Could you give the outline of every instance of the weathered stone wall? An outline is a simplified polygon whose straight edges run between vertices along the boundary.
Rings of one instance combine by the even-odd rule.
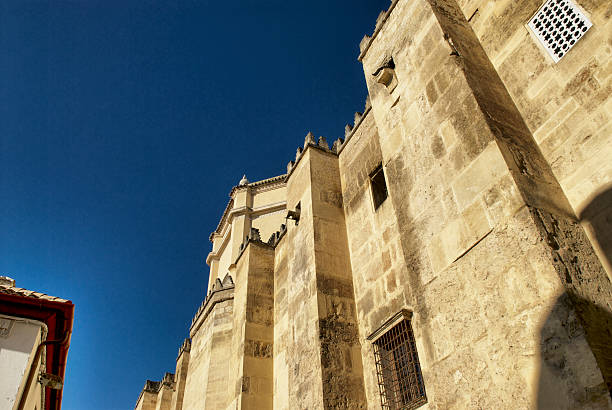
[[[304,152],[298,151],[298,161],[288,180],[288,209],[300,208],[299,224],[291,223],[276,249],[275,272],[276,289],[275,304],[275,407],[308,409],[327,408],[366,408],[365,398],[351,274],[342,204],[342,196],[337,156],[324,146],[316,149],[307,142]]]
[[[141,395],[135,407],[135,410],[155,410],[156,406],[157,397],[157,393],[150,391],[141,391]]]
[[[225,408],[228,402],[227,382],[229,375],[229,363],[231,359],[231,350],[233,299],[229,298],[221,298],[219,302],[214,304],[204,320],[200,324],[197,320],[191,330],[192,340],[190,358],[183,402],[183,410],[191,410],[209,408],[221,409]]]
[[[272,409],[273,393],[273,331],[274,259],[274,249],[269,245],[255,241],[249,241],[238,259],[236,269],[233,324],[233,332],[231,346],[230,377],[226,381],[229,391],[230,402],[227,409],[244,409],[259,410]]]
[[[612,118],[612,75],[610,35],[612,28],[612,5],[605,1],[589,0],[577,0],[576,4],[582,9],[594,25],[557,64],[553,61],[525,25],[543,2],[530,0],[489,2],[478,0],[460,0],[459,4],[464,15],[472,17],[470,24],[522,115],[577,214],[592,223],[587,225],[589,235],[610,275],[612,275],[612,240],[607,233],[612,231],[612,211],[610,207],[610,191],[612,183]],[[600,218],[592,218],[582,213],[601,195],[606,195],[607,210],[599,207]]]
[[[541,214],[550,215],[557,225],[561,220],[565,226],[564,232],[573,232],[565,237],[567,243],[565,261],[573,260],[575,265],[582,266],[587,274],[574,276],[563,269],[558,272],[575,305],[595,305],[612,315],[610,304],[612,296],[612,283],[600,263],[591,261],[592,249],[581,227],[572,222],[575,215],[550,166],[537,144],[522,115],[515,104],[464,15],[455,0],[429,0],[444,33],[452,41],[467,80],[504,156],[513,177],[526,203]],[[612,345],[612,335],[599,331],[593,332],[608,320],[602,321],[596,311],[591,309],[578,309],[579,317],[587,330],[587,338],[592,347],[600,345]],[[608,383],[612,389],[612,366],[605,364],[610,362],[609,354],[596,348],[595,355]],[[549,239],[551,232],[543,232],[543,238]],[[553,262],[560,258],[557,254]],[[571,279],[565,280],[566,275]]]
[[[542,158],[527,158],[527,169],[536,171],[531,174],[522,171],[518,154],[537,153],[526,130],[510,131],[510,126],[521,123],[508,99],[497,110],[511,117],[493,118],[484,108],[494,103],[489,94],[479,94],[473,82],[479,75],[466,76],[466,64],[444,23],[446,9],[437,2],[399,0],[384,22],[379,18],[380,31],[364,54],[363,63],[380,140],[380,150],[399,231],[398,239],[408,273],[398,279],[406,306],[414,311],[413,324],[430,404],[434,408],[533,408],[554,402],[563,408],[588,408],[594,401],[605,408],[611,404],[600,372],[584,336],[584,332],[552,261],[549,249],[529,212],[526,203],[560,213],[569,213],[561,192]],[[400,309],[401,297],[380,300],[381,290],[389,268],[376,272],[354,270],[361,341]],[[363,181],[350,182],[359,163],[350,164],[349,146],[359,140],[353,138],[341,154],[343,185],[345,192],[347,221],[370,220],[375,237],[386,229],[375,225],[375,212],[369,201],[350,200],[367,191]],[[351,222],[348,223],[352,266],[367,265],[372,259],[372,243],[351,239]],[[393,90],[377,82],[373,74],[392,56],[397,85]],[[368,393],[377,391],[371,376],[365,375]],[[378,398],[368,395],[368,405],[378,408]],[[470,66],[473,70],[483,54],[475,53]],[[367,157],[379,155],[373,143]],[[465,34],[464,27],[452,27],[456,33]],[[499,82],[487,81],[488,87],[499,87]]]
[[[266,409],[381,408],[372,343],[366,338],[401,309],[409,309],[429,403],[421,408],[576,409],[611,408],[612,347],[612,162],[610,41],[612,6],[599,0],[578,0],[594,26],[561,61],[555,65],[524,25],[542,3],[534,0],[392,0],[389,12],[380,14],[373,38],[362,41],[360,54],[371,102],[346,130],[347,142],[336,142],[330,151],[325,140],[309,135],[288,166],[288,176],[234,186],[228,206],[212,237],[213,249],[206,260],[211,266],[209,293],[191,328],[192,348],[177,360],[174,394],[169,402],[167,384],[143,391],[137,409]],[[389,196],[375,209],[369,175],[382,164]],[[287,210],[299,212],[299,221],[285,219]],[[264,242],[282,222],[286,223],[268,244]]]
[[[383,161],[376,124],[370,111],[346,143],[339,157],[339,165],[341,172],[342,194],[355,291],[357,298],[357,316],[361,329],[375,329],[394,313],[408,305],[401,282],[408,276],[401,245],[395,212],[390,199],[385,200],[375,212],[371,193],[369,175]],[[369,334],[363,333],[361,337],[366,394],[370,408],[376,408],[380,400],[377,384],[372,344],[364,340]]]
[[[363,374],[354,297],[353,284],[346,232],[338,158],[327,151],[310,148],[308,157],[311,169],[311,187],[313,219],[312,224],[314,243],[319,325],[323,390],[323,404],[325,409],[366,409],[366,404],[363,380]]]
[[[173,393],[173,389],[171,385],[162,384],[162,385],[157,395],[155,410],[171,410],[172,397]]]
[[[286,233],[275,248],[275,261],[274,276],[275,286],[274,309],[274,409],[295,409],[302,410],[323,408],[323,393],[321,359],[319,340],[318,308],[316,280],[311,186],[310,181],[310,162],[304,158],[310,153],[308,151],[294,169],[288,183],[287,196],[287,208],[294,211],[299,202],[301,210],[300,222],[296,227],[291,221]]]
[[[580,209],[590,194],[612,181],[612,163],[608,160],[612,154],[612,134],[610,130],[612,111],[612,67],[610,63],[610,33],[612,29],[612,5],[605,1],[591,0],[576,0],[576,4],[583,9],[594,25],[558,63],[554,63],[525,25],[544,2],[535,0],[499,1],[494,3],[478,0],[458,0],[459,5],[466,18],[473,16],[469,23],[507,88],[563,187],[575,209]]]
[[[191,344],[191,339],[186,339],[180,349],[176,362],[175,380],[176,386],[172,399],[171,410],[180,410],[182,409],[189,364]]]

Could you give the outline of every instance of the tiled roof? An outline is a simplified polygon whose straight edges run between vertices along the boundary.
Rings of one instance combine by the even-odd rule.
[[[70,301],[57,297],[52,296],[39,292],[37,292],[21,288],[3,285],[0,285],[0,294],[4,294],[25,297],[35,299],[50,301],[62,303],[70,303]]]

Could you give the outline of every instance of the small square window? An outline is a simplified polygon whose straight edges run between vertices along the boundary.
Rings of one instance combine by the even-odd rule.
[[[372,190],[372,195],[374,204],[374,208],[377,209],[384,202],[388,195],[384,172],[382,165],[380,165],[370,174],[370,178]]]
[[[412,313],[403,309],[367,339],[371,340],[377,337],[373,343],[381,403],[383,409],[411,410],[419,407],[427,402],[426,394],[414,336],[411,326]]]

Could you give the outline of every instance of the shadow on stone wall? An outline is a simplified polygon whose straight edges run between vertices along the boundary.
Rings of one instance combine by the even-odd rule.
[[[593,197],[586,207],[581,211],[579,215],[581,222],[585,222],[590,226],[605,259],[604,263],[609,267],[612,266],[612,182],[601,191]]]
[[[541,330],[540,337],[540,376],[538,384],[537,401],[537,409],[542,410],[551,410],[581,408],[609,408],[612,393],[603,381],[601,373],[585,337],[585,332],[576,314],[574,303],[584,304],[589,302],[583,299],[574,301],[577,297],[570,298],[569,294],[565,293],[557,299]],[[612,323],[612,314],[606,310],[597,306],[592,306],[608,323]],[[608,332],[612,329],[601,329]]]

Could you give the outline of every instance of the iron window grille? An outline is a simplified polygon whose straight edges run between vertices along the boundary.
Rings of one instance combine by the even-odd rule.
[[[530,20],[527,25],[537,38],[549,54],[556,64],[586,33],[592,25],[590,21],[574,3],[572,0],[547,0]]]
[[[373,343],[381,405],[383,409],[404,410],[416,409],[427,402],[426,393],[414,336],[411,325],[412,313],[406,310],[402,310],[387,322],[378,330],[368,337]]]

